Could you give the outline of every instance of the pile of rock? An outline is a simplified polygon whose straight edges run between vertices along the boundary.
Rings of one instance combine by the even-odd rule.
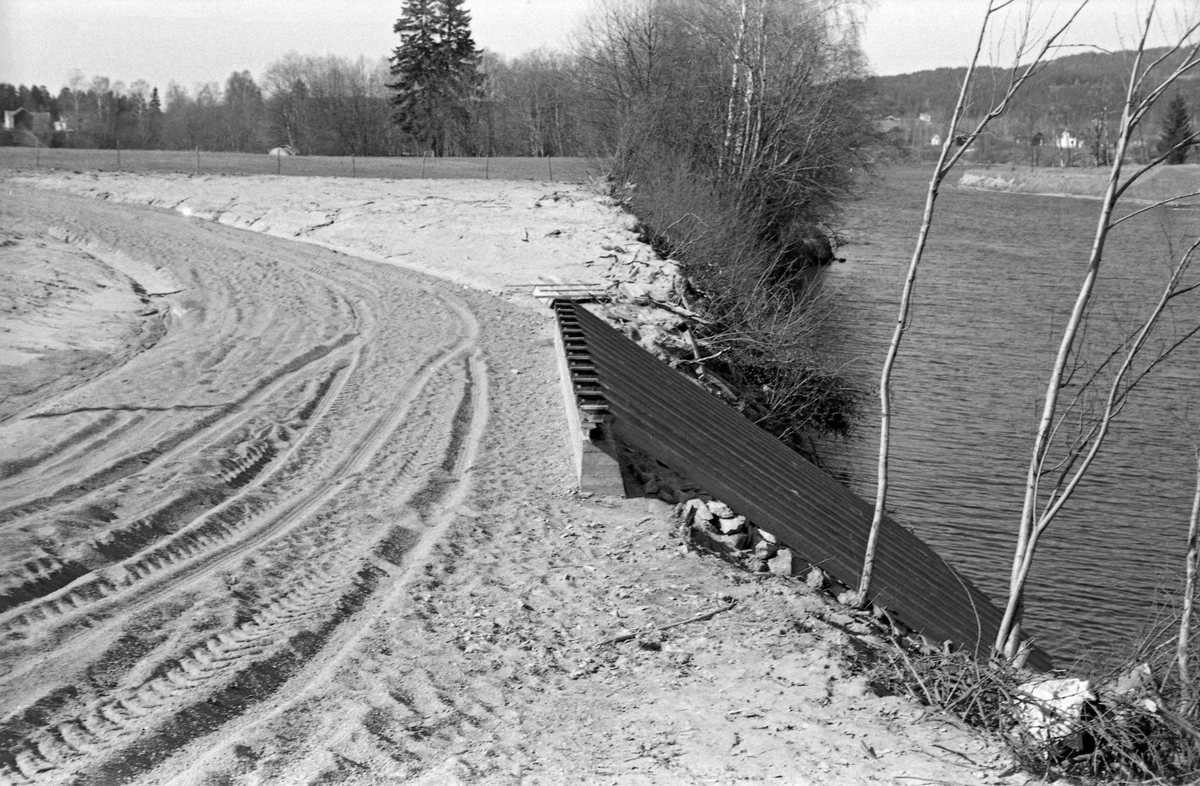
[[[608,265],[600,275],[607,282],[610,301],[595,307],[596,314],[648,351],[673,366],[677,366],[680,357],[693,355],[687,332],[699,318],[687,305],[688,283],[681,264],[673,259],[660,259],[648,245],[639,242],[625,245],[603,245],[601,260],[608,260]]]
[[[682,521],[689,542],[709,551],[713,551],[742,565],[752,572],[790,576],[800,572],[801,562],[787,546],[780,544],[774,535],[754,525],[745,516],[737,514],[725,502],[697,497],[687,500],[676,507],[675,513]]]
[[[709,364],[701,363],[701,356],[720,355],[695,337],[706,332],[701,328],[712,325],[691,308],[697,297],[681,263],[672,259],[660,259],[649,245],[639,241],[632,241],[621,245],[604,244],[599,260],[607,260],[607,267],[599,274],[607,283],[608,300],[588,305],[589,310],[667,365],[688,374],[696,383],[756,421],[768,414]]]
[[[805,584],[812,590],[823,593],[842,607],[836,625],[869,646],[881,649],[888,647],[886,639],[902,642],[925,653],[949,653],[949,642],[936,641],[910,628],[882,607],[872,603],[865,609],[855,609],[857,594],[818,567],[809,564],[774,536],[736,513],[726,503],[703,496],[688,499],[675,507],[675,515],[680,519],[681,535],[689,546],[717,555],[754,573],[767,573],[789,577],[803,577]]]

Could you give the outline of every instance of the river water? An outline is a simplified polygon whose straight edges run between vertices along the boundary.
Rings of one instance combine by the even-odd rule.
[[[1034,430],[1053,357],[1082,276],[1097,219],[1098,201],[976,191],[943,186],[929,246],[918,279],[913,315],[896,368],[889,510],[1001,604],[1006,592]],[[1094,648],[1119,650],[1162,613],[1162,598],[1179,590],[1196,467],[1192,444],[1200,441],[1200,343],[1197,339],[1135,390],[1092,473],[1042,539],[1027,601],[1027,628],[1061,664]],[[836,300],[829,350],[865,392],[854,436],[822,445],[824,464],[867,499],[874,499],[878,422],[877,379],[897,313],[899,295],[918,227],[930,170],[901,166],[886,172],[844,213],[845,263],[831,266],[826,281]],[[1155,300],[1165,280],[1171,249],[1200,231],[1200,210],[1159,209],[1123,226],[1110,237],[1083,361],[1094,364]],[[1200,292],[1178,300],[1162,329],[1167,338],[1200,320]],[[1190,279],[1200,279],[1200,261]]]

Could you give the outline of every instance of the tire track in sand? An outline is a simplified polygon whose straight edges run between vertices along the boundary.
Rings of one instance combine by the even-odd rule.
[[[403,560],[404,570],[393,576],[379,566],[379,560],[394,560],[396,534],[421,528],[421,509],[458,506],[466,492],[463,480],[474,457],[486,417],[486,378],[476,350],[471,359],[473,385],[464,385],[463,398],[470,402],[470,418],[441,436],[442,451],[428,449],[415,464],[426,469],[410,495],[423,500],[374,547],[370,561],[351,550],[335,555],[327,566],[306,572],[295,589],[273,599],[247,623],[213,635],[158,675],[121,696],[98,704],[82,716],[63,722],[17,742],[18,750],[4,774],[19,783],[117,782],[150,768],[196,737],[217,730],[253,706],[271,697],[294,675],[305,670],[305,660],[315,658],[324,665],[287,693],[288,705],[300,701],[317,685],[327,684],[349,649],[360,641],[365,630],[405,592],[407,579],[416,573],[452,521],[454,513],[437,515],[422,531]],[[429,376],[474,347],[465,342],[437,361]],[[405,419],[412,396],[387,419],[393,428]],[[448,463],[453,467],[452,479],[428,470]],[[375,452],[364,450],[355,459],[368,462]],[[373,611],[359,612],[370,597]],[[457,454],[442,452],[457,444]],[[319,497],[336,493],[331,487]]]
[[[206,549],[207,557],[185,552],[142,555],[149,572],[129,584],[138,591],[98,599],[70,598],[71,587],[59,591],[59,621],[73,621],[78,632],[95,626],[118,630],[141,610],[160,607],[167,598],[203,592],[215,575],[249,555],[295,548],[294,540],[324,552],[296,576],[267,593],[246,620],[205,635],[181,655],[162,662],[147,679],[102,692],[77,710],[57,700],[25,707],[0,722],[0,780],[53,783],[121,781],[157,764],[198,736],[220,728],[268,699],[286,701],[294,687],[284,682],[354,645],[363,620],[355,613],[370,596],[402,594],[403,579],[392,578],[394,562],[411,563],[403,553],[414,545],[423,554],[449,523],[430,511],[448,497],[457,500],[486,415],[486,372],[478,358],[478,326],[467,308],[448,298],[436,297],[462,327],[459,336],[428,360],[340,456],[332,472],[308,480],[299,490],[282,488],[277,498],[264,500],[274,515],[251,535]],[[326,398],[319,428],[331,432],[356,414],[349,410],[379,390],[378,372],[389,365],[377,365],[344,373],[341,390]],[[391,489],[402,515],[369,531],[350,531],[322,519],[345,514],[365,490]],[[312,266],[311,274],[337,278],[342,289],[381,303],[389,296],[377,290],[380,279],[412,289],[399,272],[348,262],[349,275],[336,265]],[[302,444],[261,462],[263,452],[251,457],[224,479],[237,479],[237,494],[249,500],[270,481],[264,470],[307,461]],[[383,332],[362,339],[372,351],[404,337]],[[25,619],[32,636],[53,632],[54,623]],[[6,681],[27,677],[23,667],[0,678]],[[380,324],[393,324],[401,314],[392,312]],[[467,399],[466,417],[454,417]],[[346,410],[333,419],[328,414],[338,407]]]

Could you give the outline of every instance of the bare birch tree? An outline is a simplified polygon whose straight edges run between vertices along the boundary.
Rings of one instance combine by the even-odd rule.
[[[1200,556],[1198,549],[1200,538],[1200,446],[1194,445],[1196,464],[1196,484],[1190,517],[1185,562],[1185,578],[1176,657],[1181,689],[1180,713],[1187,717],[1192,714],[1197,698],[1194,694],[1190,674],[1190,632],[1197,580],[1197,569]]]
[[[988,36],[997,15],[1014,4],[1015,0],[989,0],[972,58],[961,85],[959,96],[944,136],[940,154],[927,191],[922,221],[901,294],[899,312],[881,374],[879,389],[881,421],[875,505],[856,600],[859,608],[868,605],[879,531],[885,511],[889,486],[889,465],[892,409],[891,402],[891,378],[902,340],[907,329],[917,276],[927,242],[941,185],[953,167],[994,120],[1005,112],[1024,84],[1045,66],[1047,56],[1089,1],[1082,0],[1063,24],[1041,37],[1040,43],[1033,40],[1031,12],[1025,18],[1006,88],[1000,93],[1000,97],[973,127],[963,132],[959,127],[968,109],[975,75]],[[1019,63],[1033,54],[1024,67]]]
[[[1049,448],[1063,430],[1079,396],[1069,402],[1061,400],[1072,373],[1082,332],[1102,266],[1106,241],[1116,226],[1144,212],[1195,194],[1178,195],[1114,219],[1115,208],[1123,195],[1148,172],[1165,161],[1175,148],[1169,148],[1125,177],[1122,170],[1132,137],[1168,89],[1200,65],[1200,42],[1193,41],[1200,23],[1189,24],[1172,47],[1157,57],[1147,58],[1146,41],[1156,17],[1156,4],[1152,1],[1141,26],[1123,105],[1118,140],[1085,273],[1064,330],[1046,388],[1025,485],[1024,501],[1010,578],[1009,595],[994,647],[1008,658],[1019,658],[1025,589],[1040,538],[1085,477],[1133,388],[1181,345],[1200,331],[1200,326],[1193,327],[1164,348],[1155,348],[1148,341],[1170,302],[1200,286],[1183,279],[1200,244],[1200,238],[1179,256],[1159,299],[1130,338],[1100,365],[1114,368],[1101,412],[1073,441],[1064,459],[1053,461]],[[1177,141],[1177,146],[1195,143],[1197,133]],[[1083,388],[1098,384],[1094,373]],[[1041,486],[1044,478],[1052,480],[1048,491]]]

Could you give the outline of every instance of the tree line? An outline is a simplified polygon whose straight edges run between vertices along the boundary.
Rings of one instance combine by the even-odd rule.
[[[389,58],[370,59],[307,55],[291,52],[268,66],[257,78],[248,71],[235,71],[223,83],[211,82],[189,88],[171,81],[162,91],[142,79],[128,84],[100,76],[89,78],[78,72],[56,94],[46,87],[0,83],[0,109],[48,113],[60,128],[39,139],[43,145],[80,148],[201,149],[217,152],[264,152],[278,145],[291,145],[303,154],[377,156],[424,154],[429,148],[420,137],[395,123]],[[440,152],[461,155],[524,156],[568,156],[602,154],[607,142],[587,124],[577,57],[544,49],[511,59],[483,51],[479,71],[485,76],[479,92],[467,102],[470,110],[461,133]]]
[[[511,59],[476,47],[470,33],[470,18],[459,0],[407,0],[394,29],[401,42],[390,56],[374,59],[307,55],[292,51],[269,65],[257,78],[248,71],[233,71],[224,83],[212,82],[188,88],[171,81],[162,93],[143,79],[127,84],[74,72],[56,95],[48,87],[0,84],[0,109],[48,113],[56,130],[41,136],[40,144],[84,148],[203,149],[218,152],[262,152],[286,144],[302,154],[339,156],[450,155],[483,156],[584,156],[612,154],[619,136],[606,117],[597,117],[594,66],[585,55],[541,49]],[[10,135],[0,143],[23,143]]]

